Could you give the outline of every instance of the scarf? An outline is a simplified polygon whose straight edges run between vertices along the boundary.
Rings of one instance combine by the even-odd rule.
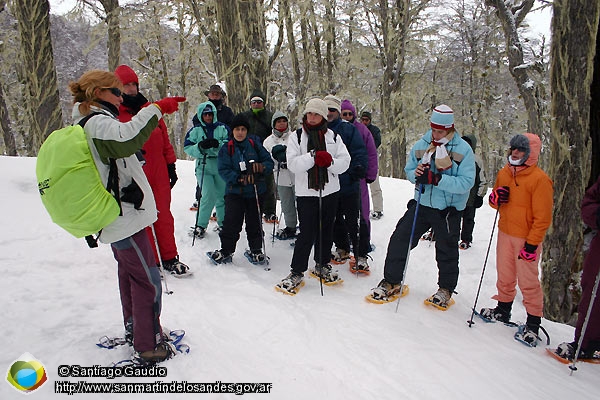
[[[311,150],[320,151],[327,150],[325,142],[325,135],[327,131],[327,122],[325,119],[321,125],[314,126],[310,125],[306,122],[306,118],[303,119],[303,127],[308,137],[307,151],[310,152]],[[328,182],[328,176],[327,169],[315,165],[307,171],[308,175],[308,189],[322,190]]]
[[[452,168],[452,161],[450,158],[445,145],[451,141],[454,135],[453,131],[446,136],[438,141],[432,140],[430,144],[422,158],[422,164],[430,164],[432,157],[435,152],[434,160],[436,168],[440,172]]]

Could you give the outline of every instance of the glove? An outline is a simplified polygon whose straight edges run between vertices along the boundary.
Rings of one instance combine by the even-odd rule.
[[[271,152],[274,159],[279,162],[285,162],[287,161],[286,156],[286,152],[287,146],[279,144],[273,147],[272,152]]]
[[[483,197],[481,196],[475,196],[474,201],[474,207],[476,208],[478,208],[482,207],[483,203]]]
[[[132,179],[132,183],[126,187],[122,188],[121,191],[123,194],[120,198],[122,202],[133,203],[135,210],[140,210],[144,197],[144,193],[136,182]]]
[[[518,257],[518,258],[527,262],[531,262],[536,261],[537,257],[536,251],[538,246],[536,245],[532,245],[526,242],[525,243],[524,247],[520,250]]]
[[[199,147],[203,149],[218,148],[219,146],[219,142],[217,139],[213,138],[208,138],[203,140],[198,143]]]
[[[315,163],[318,167],[327,168],[332,164],[332,158],[331,154],[326,151],[316,151],[315,154]]]
[[[179,105],[178,103],[186,101],[186,97],[175,96],[177,97],[166,97],[162,99],[155,102],[154,104],[161,110],[162,114],[169,114],[173,113],[178,110]]]
[[[249,185],[254,184],[254,175],[250,174],[243,174],[238,178],[238,182],[243,185]]]
[[[424,168],[423,173],[422,175],[416,177],[416,183],[419,184],[432,184],[436,186],[437,186],[442,177],[440,173],[434,173],[428,168]]]
[[[508,203],[509,199],[509,187],[507,186],[503,186],[497,188],[493,190],[489,197],[489,201],[491,205],[496,206]]]
[[[176,173],[176,167],[175,163],[171,163],[173,164],[167,164],[168,173],[170,182],[170,187],[173,188],[178,179],[178,177]]]
[[[261,163],[256,162],[252,162],[250,163],[250,167],[251,169],[253,174],[261,174],[264,172],[265,168],[263,164]]]
[[[357,165],[353,167],[351,173],[350,171],[350,176],[353,181],[357,181],[365,177],[366,173],[365,168],[361,165]]]

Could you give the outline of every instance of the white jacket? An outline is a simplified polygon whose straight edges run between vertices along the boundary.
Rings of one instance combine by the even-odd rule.
[[[142,167],[142,163],[134,153],[140,149],[156,126],[162,114],[156,106],[149,106],[144,108],[127,123],[119,122],[106,108],[92,107],[91,112],[101,112],[88,120],[84,128],[90,149],[101,178],[106,187],[110,168],[106,157],[115,158],[118,171],[119,185],[119,190],[131,184],[134,179],[145,195],[140,210],[135,210],[133,203],[121,202],[122,215],[109,225],[102,229],[99,239],[102,243],[113,243],[128,237],[154,223],[157,219],[157,211],[153,194]],[[84,117],[79,111],[79,103],[75,103],[73,110],[73,119],[75,123]]]
[[[295,174],[295,192],[297,197],[318,197],[320,191],[308,188],[308,175],[307,171],[315,165],[314,158],[307,150],[308,136],[303,127],[302,129],[301,140],[299,145],[296,133],[290,135],[287,142],[287,153],[286,151],[288,169]],[[341,137],[337,137],[332,130],[328,129],[325,136],[325,140],[327,151],[331,154],[333,162],[327,169],[328,175],[328,182],[322,191],[322,197],[339,191],[340,187],[338,176],[348,169],[350,162],[350,156]]]

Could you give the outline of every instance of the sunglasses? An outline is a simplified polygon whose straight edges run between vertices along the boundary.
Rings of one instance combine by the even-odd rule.
[[[252,99],[251,104],[259,104],[264,102],[261,100],[253,100]]]
[[[110,88],[103,88],[103,90],[108,90],[114,95],[118,97],[121,97],[122,95],[122,93],[120,89],[118,88],[112,87]]]
[[[367,117],[362,117],[361,120],[364,121],[369,121],[371,120]]]
[[[331,112],[337,112],[337,109],[335,108],[328,108],[328,111]]]
[[[518,150],[520,152],[521,152],[525,153],[527,149],[524,147],[510,147],[510,151],[513,152],[511,151]]]
[[[342,116],[352,116],[355,115],[351,112],[344,112],[343,111]]]

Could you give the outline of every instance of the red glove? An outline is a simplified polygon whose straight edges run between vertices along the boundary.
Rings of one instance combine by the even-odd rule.
[[[319,167],[328,168],[332,163],[332,158],[331,154],[326,151],[316,151],[315,156],[315,164]]]
[[[538,246],[536,245],[532,245],[526,242],[525,243],[524,247],[520,250],[518,257],[518,258],[527,262],[531,262],[536,261],[537,257],[536,251]]]
[[[431,184],[437,186],[442,177],[441,174],[437,173],[433,173],[429,168],[425,168],[422,175],[416,177],[416,180],[415,180],[417,184]]]
[[[174,96],[176,97],[166,97],[154,103],[161,110],[162,114],[169,114],[173,113],[178,110],[179,105],[178,103],[186,101],[186,97]]]
[[[491,205],[496,206],[508,203],[509,199],[509,187],[507,186],[503,186],[497,188],[493,190],[489,197],[489,201]]]

